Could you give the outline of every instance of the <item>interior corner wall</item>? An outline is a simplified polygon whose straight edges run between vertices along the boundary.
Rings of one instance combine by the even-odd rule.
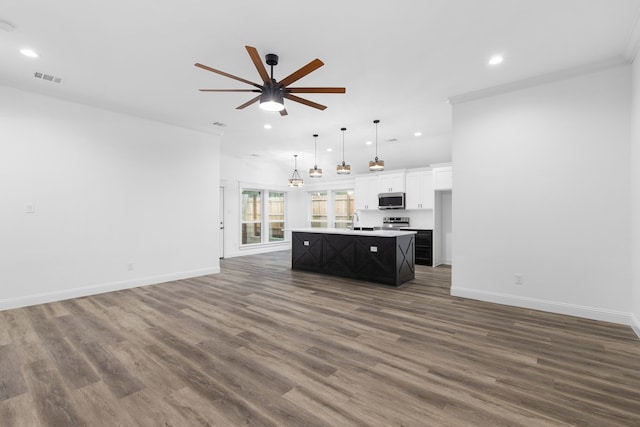
[[[218,208],[220,140],[217,136],[0,86],[0,246],[0,310],[219,272],[218,247]]]
[[[640,60],[637,56],[632,68],[632,105],[631,154],[630,159],[631,175],[632,231],[631,235],[632,243],[631,257],[632,261],[632,302],[633,306],[632,313],[632,325],[637,335],[640,337]]]
[[[453,244],[452,295],[626,324],[631,320],[630,156],[631,66],[621,66],[602,71],[453,105],[453,132],[452,155],[455,172],[453,186]],[[522,285],[517,284],[516,275],[522,275]]]

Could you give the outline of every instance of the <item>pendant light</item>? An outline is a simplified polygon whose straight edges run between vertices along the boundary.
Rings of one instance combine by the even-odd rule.
[[[342,134],[342,141],[343,139],[342,148],[343,154],[342,159],[342,163],[337,166],[337,173],[340,174],[350,174],[351,170],[351,166],[346,164],[344,160],[344,133],[346,130],[346,128],[341,128]]]
[[[293,187],[301,187],[305,184],[299,173],[297,170],[297,158],[298,154],[294,155],[295,163],[294,171],[291,178],[289,179],[288,180],[288,186]]]
[[[376,125],[376,153],[375,160],[371,161],[369,161],[369,170],[372,171],[380,171],[384,170],[384,162],[383,160],[379,160],[378,155],[377,149],[378,135],[377,127],[380,120],[377,119],[372,122]]]
[[[317,168],[317,140],[318,134],[313,134],[314,140],[314,167],[309,169],[309,176],[312,178],[318,178],[322,177],[322,169]]]

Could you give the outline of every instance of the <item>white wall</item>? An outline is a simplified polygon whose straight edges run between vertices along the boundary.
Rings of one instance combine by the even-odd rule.
[[[434,226],[434,240],[433,251],[434,265],[445,264],[452,265],[452,241],[453,237],[452,216],[452,191],[435,191],[435,214],[436,220]]]
[[[4,309],[216,272],[219,272],[218,245],[219,137],[38,95],[0,86],[0,249],[0,309]],[[34,204],[35,213],[25,213],[28,204]]]
[[[631,165],[632,177],[631,185],[632,221],[632,282],[633,296],[632,300],[633,306],[633,324],[636,334],[640,337],[640,59],[636,58],[633,67],[632,115]]]
[[[453,105],[453,163],[454,167],[453,218],[454,225],[452,294],[473,298],[628,324],[631,310],[630,207],[630,166],[629,162],[631,71],[629,65]],[[515,274],[524,275],[524,286],[515,285]]]

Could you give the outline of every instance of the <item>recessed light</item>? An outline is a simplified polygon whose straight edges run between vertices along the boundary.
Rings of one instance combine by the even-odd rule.
[[[327,151],[328,152],[332,152],[333,151],[332,148],[327,148],[326,152]]]
[[[264,127],[266,129],[270,129],[273,127],[269,124],[265,124]]]
[[[491,65],[497,65],[503,62],[504,60],[505,59],[501,56],[497,55],[498,56],[494,56],[489,60],[488,64]]]
[[[366,141],[366,143],[364,144],[368,145],[372,145],[372,141]]]
[[[37,58],[40,56],[36,52],[30,49],[25,48],[20,50],[20,53],[24,55],[25,56],[32,58]]]
[[[415,132],[414,135],[416,137],[422,136],[422,132]]]

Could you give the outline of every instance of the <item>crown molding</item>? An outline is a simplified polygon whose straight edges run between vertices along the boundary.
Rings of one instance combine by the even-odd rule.
[[[453,96],[448,98],[450,105],[458,104],[487,97],[506,93],[557,81],[579,76],[629,64],[629,60],[622,56],[618,56],[603,61],[591,63],[580,66],[541,75],[526,79],[487,88],[458,95]]]
[[[625,51],[625,56],[631,64],[635,59],[637,55],[640,50],[640,11],[638,11],[634,24],[629,37],[627,47]]]

